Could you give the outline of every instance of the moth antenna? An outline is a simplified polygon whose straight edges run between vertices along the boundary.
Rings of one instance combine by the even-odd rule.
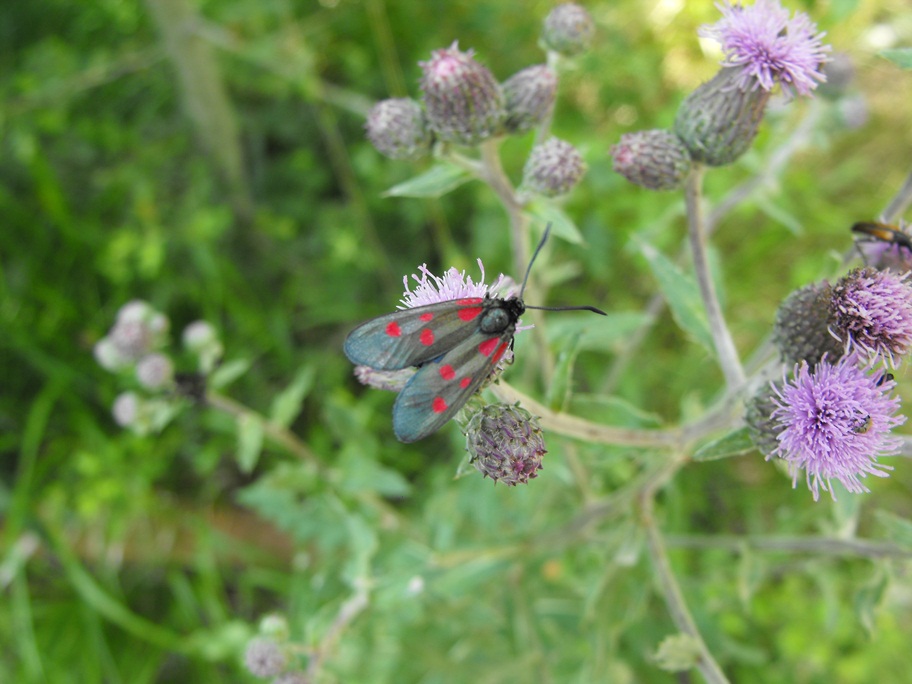
[[[576,306],[552,307],[524,305],[526,309],[532,309],[552,311],[565,311],[584,310],[593,312],[602,315],[607,316],[608,314],[602,310],[596,307],[587,305]]]
[[[550,221],[547,225],[543,235],[534,252],[529,262],[521,287],[519,295],[519,299],[523,299],[523,295],[531,269],[536,259],[544,245],[549,235],[552,223],[551,225]]]

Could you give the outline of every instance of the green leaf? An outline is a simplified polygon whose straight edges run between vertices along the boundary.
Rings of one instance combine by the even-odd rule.
[[[679,633],[667,637],[662,641],[653,657],[657,666],[663,670],[673,672],[682,672],[697,666],[701,656],[700,643],[692,636],[683,633]]]
[[[215,370],[211,375],[209,379],[209,384],[212,388],[217,389],[223,388],[245,373],[250,367],[250,361],[242,358],[224,363]]]
[[[539,199],[529,204],[529,211],[536,219],[542,223],[542,228],[548,224],[552,225],[552,234],[574,244],[583,244],[585,240],[573,220],[557,205],[550,201],[543,199]]]
[[[438,163],[426,172],[394,186],[384,193],[383,197],[410,197],[414,198],[429,197],[439,197],[458,187],[472,178],[468,171],[451,164]]]
[[[560,349],[578,337],[579,351],[600,351],[608,353],[615,353],[622,347],[622,343],[637,329],[648,322],[648,316],[642,312],[609,312],[607,316],[594,316],[590,313],[576,314],[568,313],[550,318],[547,332],[549,344]]]
[[[287,428],[300,410],[301,403],[313,387],[315,375],[315,369],[313,365],[306,365],[299,369],[295,377],[289,385],[274,398],[269,415],[271,422]]]
[[[885,510],[877,510],[875,513],[878,523],[885,529],[887,535],[887,539],[907,549],[912,549],[912,521]]]
[[[572,376],[575,360],[578,354],[582,333],[577,333],[568,344],[561,346],[552,377],[548,389],[546,400],[549,407],[555,410],[561,410],[565,408],[571,389]]]
[[[244,414],[239,417],[237,422],[238,436],[238,445],[237,460],[240,471],[246,474],[252,472],[258,460],[262,447],[264,434],[262,421],[259,417],[248,414]]]
[[[750,437],[748,428],[744,427],[730,433],[699,448],[693,456],[693,461],[708,461],[737,456],[756,451],[756,447]]]
[[[697,284],[693,278],[685,274],[673,263],[651,244],[633,237],[650,267],[678,325],[696,341],[714,354],[714,346]]]
[[[897,48],[880,51],[879,55],[892,62],[903,69],[912,69],[912,48]]]

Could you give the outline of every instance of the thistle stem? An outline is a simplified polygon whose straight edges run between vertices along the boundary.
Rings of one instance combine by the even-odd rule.
[[[694,269],[720,365],[726,380],[729,390],[733,391],[741,387],[745,381],[745,377],[736,348],[724,319],[711,275],[707,256],[705,228],[702,207],[702,188],[703,166],[695,165],[687,180],[685,191],[690,242]]]

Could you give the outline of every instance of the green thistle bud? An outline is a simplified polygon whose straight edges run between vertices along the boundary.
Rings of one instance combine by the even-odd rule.
[[[434,51],[431,60],[420,63],[423,73],[421,85],[427,118],[430,127],[440,140],[463,145],[475,145],[501,132],[506,113],[502,91],[490,71],[475,60],[472,51],[461,52],[455,42],[451,47]]]
[[[773,331],[773,340],[780,352],[782,360],[789,366],[805,361],[811,366],[817,364],[826,353],[831,360],[837,359],[843,355],[843,344],[828,331],[831,322],[830,303],[832,296],[832,287],[824,280],[823,282],[806,286],[790,294],[778,308]]]
[[[557,75],[548,65],[535,65],[519,71],[503,83],[502,89],[505,97],[506,113],[505,127],[508,132],[517,134],[526,132],[543,121],[550,113],[554,103],[557,89]]]
[[[527,483],[529,479],[537,477],[537,471],[542,468],[542,458],[546,452],[542,431],[536,419],[527,411],[517,406],[505,404],[486,405],[471,418],[466,429],[467,449],[470,455],[470,460],[483,475],[511,486]]]
[[[553,137],[543,143],[534,147],[524,167],[522,186],[524,191],[551,197],[566,194],[577,184],[585,173],[586,167],[581,155],[573,145],[557,138]]]
[[[771,92],[763,88],[742,90],[739,85],[743,77],[741,70],[733,67],[721,68],[714,78],[700,86],[684,100],[678,111],[674,125],[674,131],[688,149],[693,160],[713,166],[719,166],[732,163],[748,149],[756,136]]]
[[[609,150],[613,158],[613,169],[631,182],[651,190],[672,190],[681,187],[691,168],[691,160],[687,149],[677,136],[666,130],[656,129],[623,134],[619,142]]]
[[[394,98],[378,102],[370,111],[365,125],[367,137],[379,152],[393,159],[416,160],[429,154],[432,142],[432,135],[427,123],[425,115],[419,103],[409,98]]]
[[[768,384],[760,388],[757,393],[746,403],[745,419],[751,439],[760,453],[767,457],[774,453],[779,446],[778,435],[782,428],[772,417],[773,412],[777,407],[773,400],[773,391]]]
[[[544,49],[551,50],[566,56],[572,56],[583,52],[590,46],[595,30],[595,24],[590,14],[582,6],[569,2],[557,6],[545,17],[540,43]]]

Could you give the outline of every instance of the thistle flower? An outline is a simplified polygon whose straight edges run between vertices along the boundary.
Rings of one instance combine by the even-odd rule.
[[[431,60],[419,63],[423,72],[421,86],[428,123],[439,139],[463,145],[475,145],[499,133],[506,115],[503,93],[490,71],[475,60],[472,51],[461,52],[455,42],[451,47],[434,51]]]
[[[511,486],[523,484],[536,477],[542,466],[542,458],[546,452],[542,431],[536,419],[527,411],[517,406],[505,404],[493,404],[484,407],[471,418],[466,429],[467,450],[470,455],[470,460],[483,475]]]
[[[246,647],[244,658],[245,665],[252,674],[259,678],[267,678],[274,677],[282,673],[288,665],[288,659],[286,653],[274,640],[258,637],[251,640]]]
[[[859,358],[852,353],[832,365],[826,358],[812,368],[805,362],[795,367],[793,379],[784,381],[781,388],[773,387],[775,408],[771,416],[777,428],[779,445],[767,459],[777,456],[786,461],[795,487],[801,470],[805,471],[805,479],[815,501],[819,499],[820,489],[832,492],[830,481],[835,478],[849,491],[855,493],[869,491],[861,480],[869,474],[885,478],[890,467],[877,462],[878,456],[894,454],[903,441],[891,433],[892,428],[903,423],[906,417],[894,415],[899,408],[899,400],[889,394],[896,385],[888,376],[867,374],[857,365]]]
[[[691,168],[690,155],[686,147],[676,135],[666,130],[656,129],[623,134],[619,142],[610,149],[614,170],[633,183],[652,190],[672,190],[681,187]]]
[[[553,137],[543,143],[535,146],[532,150],[523,170],[522,190],[550,197],[566,194],[579,182],[586,170],[586,166],[580,154],[572,144]]]
[[[789,366],[804,361],[813,366],[826,355],[832,360],[841,357],[844,352],[844,345],[830,333],[832,288],[826,280],[822,282],[806,286],[790,294],[778,308],[773,331],[773,340],[780,352],[782,360]]]
[[[782,7],[777,0],[757,0],[752,7],[745,7],[728,3],[717,5],[724,17],[714,24],[701,27],[698,35],[715,39],[721,44],[724,57],[722,66],[736,69],[739,75],[736,82],[738,89],[745,91],[761,89],[771,91],[777,82],[784,92],[789,98],[795,94],[808,95],[825,79],[822,67],[828,59],[829,46],[823,45],[822,40],[825,34],[817,32],[816,26],[804,12],[798,12],[790,19],[788,10]]]
[[[504,125],[507,132],[518,134],[526,132],[546,119],[552,109],[555,99],[557,87],[557,76],[553,69],[545,65],[535,65],[524,69],[513,75],[503,83],[502,88],[505,97],[506,117]]]
[[[479,282],[474,282],[471,276],[467,275],[465,270],[459,271],[455,268],[449,268],[442,277],[435,276],[424,263],[418,267],[420,275],[412,274],[411,278],[418,284],[413,291],[410,287],[409,276],[404,276],[403,281],[405,290],[399,308],[404,309],[463,298],[483,297],[489,294],[497,294],[504,297],[514,296],[518,291],[511,279],[501,274],[490,286],[484,283],[485,273],[481,259],[476,259],[481,275]]]
[[[134,392],[124,392],[117,396],[112,407],[112,415],[115,421],[120,427],[127,428],[131,427],[136,421],[140,412],[140,398],[138,394]]]
[[[594,21],[589,13],[581,5],[570,2],[556,6],[545,18],[540,43],[543,48],[568,56],[576,55],[588,49],[595,31]]]
[[[909,352],[912,341],[912,288],[908,281],[909,272],[899,275],[868,267],[853,270],[834,285],[830,304],[832,322],[830,328],[833,335],[850,350],[854,350],[872,359],[881,358],[893,367],[899,358]]]
[[[759,0],[748,8],[728,3],[717,5],[724,17],[714,24],[702,27],[699,32],[701,36],[714,38],[721,44],[724,56],[721,69],[713,79],[697,88],[682,104],[676,117],[674,130],[688,148],[694,161],[717,166],[731,163],[747,150],[756,135],[773,87],[777,82],[788,97],[796,94],[809,95],[825,78],[821,70],[830,47],[822,44],[822,36],[805,13],[797,12],[792,19],[776,0]]]
[[[393,159],[404,159],[413,160],[422,158],[429,153],[433,138],[424,113],[419,103],[409,98],[394,98],[378,102],[369,112],[365,126],[368,139],[379,152]]]

